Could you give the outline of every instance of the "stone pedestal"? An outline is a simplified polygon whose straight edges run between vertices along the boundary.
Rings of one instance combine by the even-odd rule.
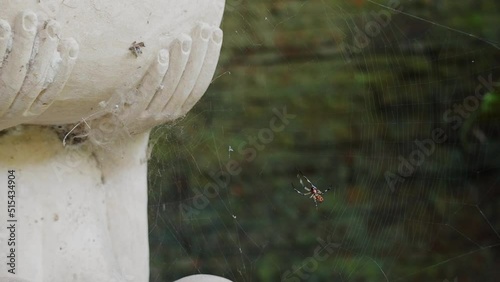
[[[17,281],[149,281],[149,262],[147,212],[147,154],[149,132],[152,127],[181,117],[186,114],[201,97],[210,84],[218,60],[223,34],[219,28],[225,1],[128,0],[60,1],[41,0],[33,1],[0,0],[0,131],[0,204],[0,221],[6,226],[0,229],[0,257],[4,258],[0,268],[0,280]]]

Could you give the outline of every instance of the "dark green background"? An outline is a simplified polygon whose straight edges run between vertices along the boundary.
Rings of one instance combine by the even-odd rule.
[[[285,272],[301,265],[303,281],[492,281],[499,275],[500,259],[499,179],[500,155],[499,99],[495,91],[480,91],[484,98],[480,107],[461,118],[458,129],[443,118],[443,114],[475,93],[479,76],[500,81],[498,43],[500,39],[499,1],[469,1],[400,1],[401,14],[365,1],[256,1],[228,0],[222,25],[224,42],[215,80],[199,103],[184,119],[155,129],[152,136],[153,152],[149,165],[149,212],[151,264],[151,281],[172,281],[191,274],[204,273],[219,275],[235,281],[280,281]],[[385,177],[387,171],[397,173],[402,157],[407,159],[416,149],[415,140],[429,140],[435,128],[442,129],[446,137],[412,173],[391,190]],[[273,110],[284,108],[295,116],[281,132],[275,132],[270,142],[245,155],[236,149],[252,147],[244,143],[267,127],[274,116]],[[296,169],[300,169],[319,189],[333,187],[317,211],[312,200],[292,191],[291,182],[297,187]],[[239,163],[240,172],[230,178],[227,185],[217,185],[218,195],[210,196],[202,188],[215,182],[209,175],[223,171],[230,160]],[[391,21],[360,48],[355,48],[360,31],[373,24],[375,15],[389,12]],[[335,249],[309,271],[306,264],[319,244],[317,238],[330,241]],[[195,201],[207,200],[201,209]],[[229,157],[228,146],[234,149]]]

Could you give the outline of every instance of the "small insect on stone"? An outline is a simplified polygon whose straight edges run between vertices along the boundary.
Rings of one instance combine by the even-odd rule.
[[[302,172],[298,171],[297,178],[299,179],[300,183],[307,192],[303,193],[296,189],[292,182],[291,184],[292,186],[295,191],[301,195],[306,196],[311,196],[308,198],[312,198],[315,204],[317,210],[318,208],[318,203],[323,203],[324,199],[322,195],[331,190],[331,187],[327,189],[324,191],[319,190],[309,179],[302,174]],[[308,183],[309,184],[304,184],[303,179]]]
[[[134,41],[129,48],[129,49],[137,58],[141,53],[142,55],[142,49],[140,49],[145,47],[145,46],[144,42],[138,42]]]

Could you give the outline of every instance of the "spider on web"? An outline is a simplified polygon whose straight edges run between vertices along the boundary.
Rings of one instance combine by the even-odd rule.
[[[303,196],[307,196],[311,195],[310,198],[312,198],[315,204],[317,210],[318,208],[318,203],[322,203],[324,200],[323,196],[321,196],[333,188],[331,187],[323,191],[319,190],[306,176],[304,176],[302,172],[298,170],[297,178],[299,179],[300,183],[307,192],[305,193],[301,192],[295,188],[295,187],[292,182],[291,184],[294,190],[298,193]],[[310,187],[307,187],[307,185],[304,185],[303,179],[304,179],[309,183]]]

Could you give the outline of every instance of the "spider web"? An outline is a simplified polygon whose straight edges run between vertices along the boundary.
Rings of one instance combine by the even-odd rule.
[[[228,0],[222,27],[225,37],[217,73],[209,90],[195,108],[183,120],[154,129],[151,143],[153,152],[149,165],[149,206],[151,281],[170,281],[198,273],[219,275],[234,281],[492,281],[498,276],[500,241],[498,185],[500,162],[496,156],[500,152],[499,103],[499,4],[494,1],[256,1]],[[300,188],[296,175],[298,169],[322,191],[333,186],[316,211],[313,200],[294,192],[291,183]]]

